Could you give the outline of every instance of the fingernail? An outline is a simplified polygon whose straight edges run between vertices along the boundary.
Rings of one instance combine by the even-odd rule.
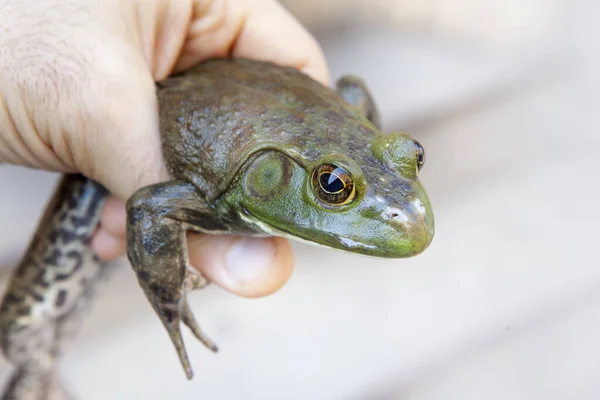
[[[226,258],[226,269],[231,279],[243,282],[253,281],[266,271],[270,267],[275,253],[275,248],[272,240],[255,238],[241,238],[234,243],[230,248]]]

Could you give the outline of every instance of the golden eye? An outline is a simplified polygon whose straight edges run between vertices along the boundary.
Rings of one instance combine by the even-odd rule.
[[[312,178],[312,187],[317,197],[326,204],[338,206],[348,204],[354,199],[356,191],[354,183],[349,173],[343,168],[333,164],[323,164],[314,170]]]

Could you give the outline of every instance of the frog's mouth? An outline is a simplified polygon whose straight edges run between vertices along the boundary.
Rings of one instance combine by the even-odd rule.
[[[285,238],[290,240],[307,244],[311,246],[325,248],[349,254],[360,255],[366,255],[370,257],[387,258],[383,255],[378,254],[378,246],[358,242],[353,239],[340,235],[329,234],[331,244],[325,244],[308,239],[291,233],[282,229],[276,228],[260,219],[245,209],[245,213],[241,217],[244,221],[254,229],[259,234],[256,236],[273,236]],[[338,245],[333,244],[334,240]]]
[[[318,232],[313,229],[298,226],[294,233],[282,228],[274,226],[247,210],[240,216],[252,231],[265,236],[275,236],[309,244],[309,245],[323,247],[349,253],[381,258],[404,258],[414,256],[425,250],[429,245],[433,237],[433,220],[426,220],[431,217],[418,207],[421,202],[414,202],[414,206],[419,209],[408,215],[413,216],[414,222],[410,221],[407,215],[399,209],[384,209],[387,220],[379,220],[380,227],[374,235],[371,227],[365,226],[365,231],[371,233],[368,239],[374,239],[366,242],[355,236],[344,234],[346,232]]]

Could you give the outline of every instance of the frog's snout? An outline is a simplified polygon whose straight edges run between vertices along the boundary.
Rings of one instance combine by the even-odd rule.
[[[390,206],[383,210],[381,216],[384,221],[395,231],[399,234],[398,239],[400,239],[398,245],[406,251],[406,242],[410,243],[410,254],[418,254],[427,248],[433,237],[433,224],[432,217],[423,202],[418,198],[404,204],[402,208]],[[392,246],[393,249],[394,238],[389,238]]]

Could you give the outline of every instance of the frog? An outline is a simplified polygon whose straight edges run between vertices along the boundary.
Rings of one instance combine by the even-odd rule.
[[[435,233],[432,206],[418,175],[425,162],[425,152],[420,143],[404,132],[383,133],[378,109],[363,79],[353,75],[341,76],[333,90],[296,69],[267,62],[240,58],[210,59],[156,84],[162,151],[170,179],[138,189],[127,201],[127,256],[143,292],[167,331],[187,378],[194,376],[182,337],[181,326],[187,326],[196,338],[208,348],[217,352],[217,345],[201,330],[187,301],[188,292],[207,286],[210,281],[189,264],[186,237],[188,231],[219,235],[278,236],[369,257],[406,258],[422,253],[430,244]],[[81,175],[64,175],[46,209],[25,255],[13,274],[0,307],[0,344],[6,357],[17,367],[2,398],[41,399],[48,390],[68,396],[58,380],[55,366],[64,340],[70,335],[93,296],[96,284],[111,268],[96,257],[89,245],[108,191],[98,183]]]

